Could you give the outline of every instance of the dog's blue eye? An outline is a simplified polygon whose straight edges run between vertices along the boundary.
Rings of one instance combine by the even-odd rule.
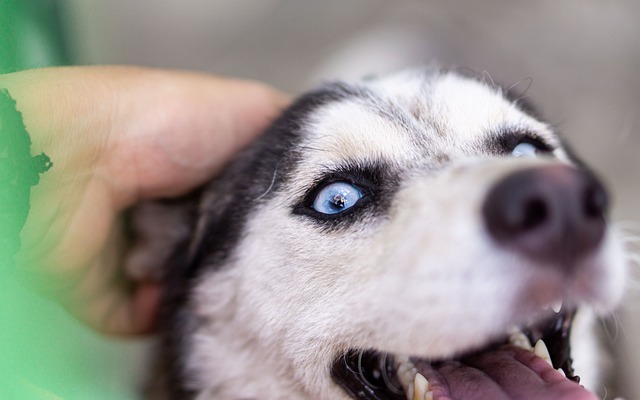
[[[346,182],[334,182],[323,188],[317,195],[314,200],[312,207],[317,211],[324,214],[336,214],[344,211],[354,206],[363,196],[361,191],[355,186]]]
[[[512,151],[512,155],[516,157],[536,157],[541,150],[534,144],[527,142],[521,142],[515,146]]]

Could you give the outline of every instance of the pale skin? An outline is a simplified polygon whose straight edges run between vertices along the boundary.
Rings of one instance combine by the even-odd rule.
[[[22,247],[16,258],[19,275],[35,289],[57,301],[75,316],[101,332],[112,334],[139,334],[152,331],[162,288],[158,283],[150,281],[130,281],[123,270],[128,242],[123,232],[123,212],[140,201],[184,195],[216,175],[236,152],[256,137],[289,102],[288,97],[261,83],[186,72],[126,67],[71,67],[27,71],[0,76],[0,88],[6,88],[16,101],[32,141],[32,154],[46,153],[54,164],[32,191],[30,213],[21,235]]]

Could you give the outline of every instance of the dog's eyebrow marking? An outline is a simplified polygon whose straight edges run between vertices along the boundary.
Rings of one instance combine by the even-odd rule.
[[[406,110],[398,106],[396,101],[384,97],[371,88],[339,82],[327,85],[326,89],[336,94],[336,100],[359,100],[358,104],[389,122],[401,128],[409,137],[414,144],[424,148],[428,148],[425,144],[425,138],[429,136],[425,132],[426,127],[420,124],[420,122],[425,122],[416,117],[416,110],[411,107]]]

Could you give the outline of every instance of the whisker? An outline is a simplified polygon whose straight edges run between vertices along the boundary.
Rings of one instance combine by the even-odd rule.
[[[622,229],[620,230],[640,233],[640,223],[636,221],[630,220],[623,220],[625,221],[620,221],[616,222],[616,226]]]
[[[378,385],[374,385],[370,382],[369,382],[364,373],[364,371],[362,365],[362,359],[364,352],[364,350],[360,350],[358,356],[358,364],[357,362],[358,368],[358,373],[362,379],[368,386],[372,387],[376,387]]]
[[[404,394],[404,391],[400,389],[395,387],[391,382],[387,372],[387,359],[388,355],[386,352],[381,359],[381,364],[380,366],[382,370],[382,377],[384,381],[387,388],[396,394]]]
[[[525,95],[532,85],[533,83],[533,78],[529,77],[522,79],[515,83],[506,90],[506,95],[508,96],[511,91],[513,90],[523,82],[527,82],[527,86],[522,91],[519,96],[521,96]]]
[[[488,71],[484,70],[483,69],[482,75],[482,79],[484,83],[489,83],[490,81],[490,86],[493,88],[497,87],[496,86],[494,81]],[[490,79],[489,80],[489,82],[487,82],[486,78]]]
[[[606,335],[608,340],[612,343],[616,343],[619,337],[620,331],[620,321],[616,312],[612,312],[610,318],[598,318],[603,331]],[[612,333],[611,328],[613,328],[613,332]]]
[[[344,364],[347,370],[352,371],[350,372],[356,373],[356,371],[355,371],[351,368],[347,358],[348,352],[344,352],[342,356]]]
[[[640,235],[630,234],[625,234],[623,235],[622,236],[622,240],[625,241],[629,241],[636,242],[640,241]]]
[[[626,257],[629,261],[640,262],[640,254],[630,253],[625,255],[627,256]]]
[[[271,182],[269,186],[263,194],[262,194],[253,200],[255,201],[258,201],[267,195],[272,189],[276,180],[277,172],[277,165],[276,167],[273,174]]]

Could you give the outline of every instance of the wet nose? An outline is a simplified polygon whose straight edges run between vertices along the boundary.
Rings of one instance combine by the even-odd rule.
[[[483,215],[487,230],[495,241],[534,260],[568,269],[575,265],[575,261],[595,250],[602,240],[605,230],[605,216],[608,206],[607,194],[603,186],[594,175],[589,172],[566,166],[554,165],[523,170],[510,174],[495,184],[486,197],[483,207]]]

